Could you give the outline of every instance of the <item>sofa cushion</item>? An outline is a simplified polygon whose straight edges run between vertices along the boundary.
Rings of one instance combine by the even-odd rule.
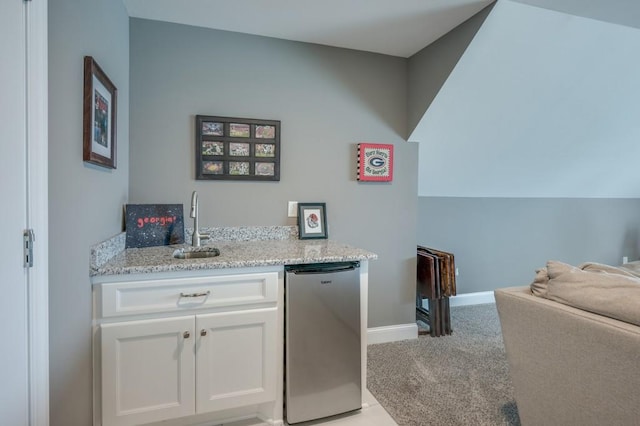
[[[547,266],[536,271],[536,276],[530,287],[533,294],[542,297],[581,309],[637,325],[640,325],[640,269],[624,267],[617,267],[591,262],[584,263],[576,267],[559,261],[548,261]]]

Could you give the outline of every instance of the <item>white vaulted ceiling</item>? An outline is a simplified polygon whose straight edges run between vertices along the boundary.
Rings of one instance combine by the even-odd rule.
[[[131,17],[163,21],[303,42],[314,43],[403,57],[410,57],[460,24],[496,0],[122,0]],[[633,27],[640,28],[640,0],[511,0],[570,14]]]
[[[123,0],[130,16],[135,17],[217,29],[372,52],[401,57],[410,57],[496,0]]]

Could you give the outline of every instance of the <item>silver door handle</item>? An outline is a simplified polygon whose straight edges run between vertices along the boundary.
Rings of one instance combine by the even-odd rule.
[[[180,293],[180,297],[191,298],[198,297],[202,297],[210,295],[210,291],[205,291],[207,292],[193,293]]]

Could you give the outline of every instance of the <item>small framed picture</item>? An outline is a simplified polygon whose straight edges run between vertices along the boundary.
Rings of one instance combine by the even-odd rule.
[[[229,174],[232,175],[249,175],[250,173],[250,162],[230,161],[229,164]]]
[[[84,74],[83,125],[83,160],[107,168],[116,169],[116,149],[117,90],[115,86],[91,56],[84,56]]]
[[[202,141],[202,155],[211,156],[224,156],[224,143],[216,141]]]
[[[236,137],[249,138],[250,136],[250,124],[232,123],[230,123],[229,136],[232,137]]]
[[[220,122],[202,122],[202,135],[213,136],[224,136],[224,124]]]
[[[217,175],[224,174],[224,161],[202,161],[202,171],[204,174]]]
[[[232,142],[230,143],[229,144],[229,155],[232,156],[249,156],[250,154],[250,144],[248,143],[236,143]]]
[[[264,143],[259,143],[255,144],[255,157],[275,157],[276,152],[275,145],[276,144]]]
[[[298,203],[298,217],[299,239],[327,239],[328,237],[326,215],[326,203]]]
[[[255,175],[258,176],[273,176],[275,173],[275,163],[271,162],[256,162],[255,165]]]
[[[275,137],[276,130],[275,126],[263,125],[256,125],[255,130],[255,138],[258,139],[274,139]]]

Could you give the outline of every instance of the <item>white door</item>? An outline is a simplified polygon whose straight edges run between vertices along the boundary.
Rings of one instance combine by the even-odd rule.
[[[104,324],[100,327],[101,337],[102,372],[102,426],[118,425],[123,426],[136,425],[195,414],[195,355],[194,316],[122,322],[109,324]]]
[[[196,328],[198,340],[196,355],[197,371],[196,379],[197,393],[196,411],[200,413],[226,409],[276,400],[277,372],[277,308],[272,308],[200,315],[196,316]]]
[[[29,424],[28,361],[27,278],[21,251],[23,235],[27,223],[26,172],[26,56],[24,6],[22,1],[4,1],[0,3],[0,78],[0,189],[2,233],[0,249],[0,335],[3,343],[0,355],[0,425],[20,426]]]
[[[47,0],[28,2],[21,0],[3,0],[0,4],[0,218],[2,225],[2,242],[0,250],[0,337],[4,343],[0,353],[0,425],[23,426],[48,425],[48,311],[47,160]],[[36,266],[25,270],[23,252],[23,234],[27,228],[33,228],[39,236],[35,252],[39,256]]]

